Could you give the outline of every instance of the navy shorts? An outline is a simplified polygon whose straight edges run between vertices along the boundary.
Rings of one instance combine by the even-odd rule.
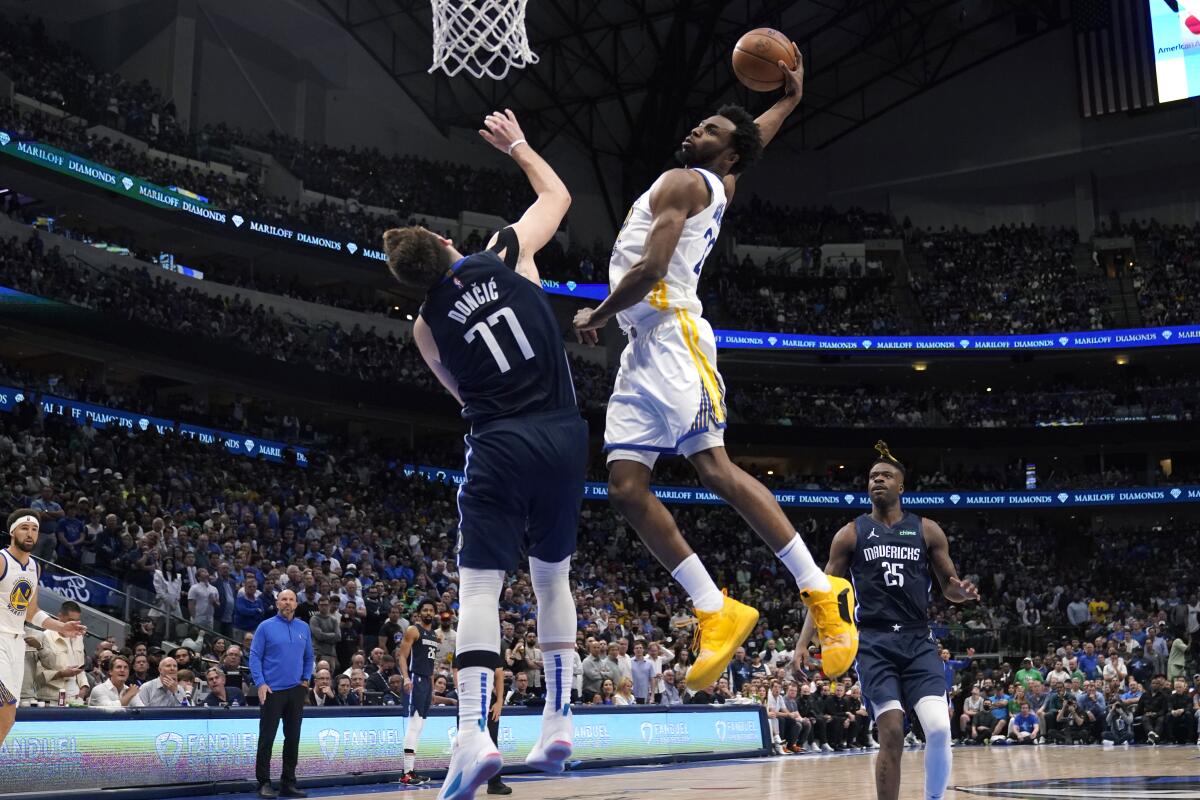
[[[404,711],[406,717],[410,717],[415,713],[424,718],[428,718],[432,699],[432,678],[419,675],[411,675],[412,685]]]
[[[946,696],[946,687],[943,663],[930,631],[926,628],[903,630],[899,632],[862,629],[856,665],[862,686],[863,695],[875,710],[889,702],[899,702],[905,710],[911,711],[920,699],[927,696]]]
[[[578,520],[582,501],[588,453],[587,424],[574,409],[502,419],[474,425],[466,438],[465,481],[458,490],[459,521],[458,566],[480,569],[515,570],[525,554],[553,563],[575,554]]]

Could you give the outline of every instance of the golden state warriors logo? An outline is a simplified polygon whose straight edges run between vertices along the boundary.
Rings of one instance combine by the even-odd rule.
[[[9,594],[7,602],[9,611],[16,615],[24,615],[31,601],[33,592],[33,586],[29,579],[21,577],[14,584]]]

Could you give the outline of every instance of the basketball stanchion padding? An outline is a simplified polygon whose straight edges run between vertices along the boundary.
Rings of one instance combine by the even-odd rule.
[[[527,0],[431,0],[433,11],[433,61],[429,73],[441,68],[449,77],[465,70],[476,78],[488,77],[498,81],[504,79],[511,67],[522,68],[538,62],[538,56],[530,50],[525,23]]]

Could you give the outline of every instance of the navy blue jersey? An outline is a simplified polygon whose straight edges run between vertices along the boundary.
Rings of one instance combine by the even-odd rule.
[[[573,384],[560,329],[543,289],[513,271],[516,261],[516,238],[505,228],[502,244],[509,243],[503,261],[495,252],[487,251],[460,259],[443,278],[430,288],[420,313],[437,343],[440,360],[456,380],[466,419],[475,422],[527,414],[577,408]]]
[[[416,625],[419,635],[418,639],[412,644],[407,665],[410,678],[420,676],[428,678],[432,677],[440,644],[435,630],[425,628],[421,624]]]
[[[857,601],[856,618],[859,623],[869,626],[899,625],[907,627],[928,624],[928,604],[931,582],[927,551],[922,532],[921,518],[908,511],[895,526],[890,527],[865,514],[855,520],[857,540],[856,550],[849,570]]]

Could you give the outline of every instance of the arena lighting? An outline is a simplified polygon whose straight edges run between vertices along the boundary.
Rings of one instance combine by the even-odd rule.
[[[406,320],[409,321],[413,321],[413,319],[414,319],[412,314],[406,314]]]
[[[1130,360],[1128,355],[1124,354],[1116,355],[1115,362],[1118,366],[1124,366],[1128,364]]]
[[[918,361],[913,363],[912,368],[917,372],[923,372],[927,371],[928,367],[928,362],[922,361]]]
[[[769,476],[770,476],[774,475],[774,471],[772,470],[767,470],[766,474]]]

